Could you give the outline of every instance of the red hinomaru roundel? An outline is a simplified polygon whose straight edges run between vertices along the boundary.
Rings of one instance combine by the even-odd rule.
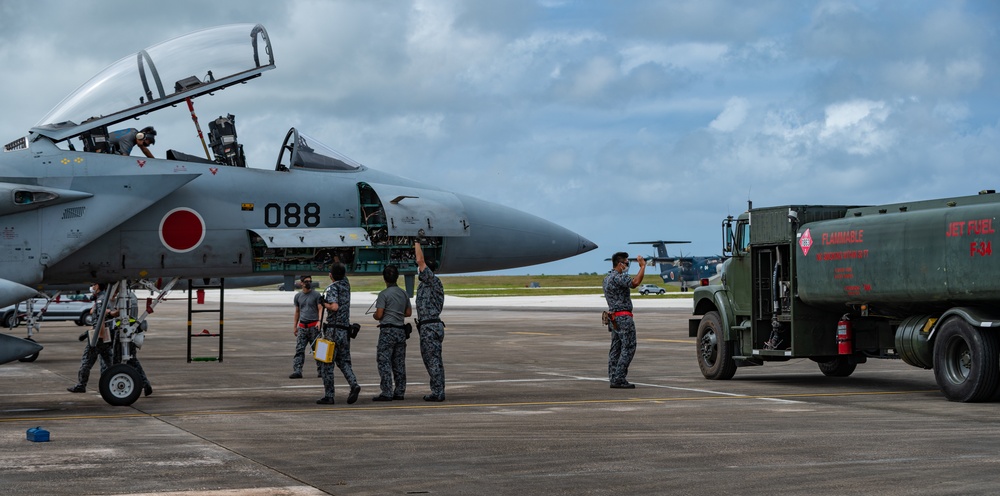
[[[198,247],[204,239],[206,231],[204,220],[201,215],[194,210],[186,207],[179,207],[168,211],[161,220],[159,227],[159,237],[164,246],[174,252],[183,253],[190,251]]]

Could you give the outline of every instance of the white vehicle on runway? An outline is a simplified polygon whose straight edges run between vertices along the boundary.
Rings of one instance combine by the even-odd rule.
[[[665,294],[666,290],[665,289],[654,284],[643,284],[639,286],[638,292],[643,295],[647,295],[651,293],[656,294]]]
[[[11,328],[19,326],[27,317],[29,312],[36,313],[41,321],[72,321],[80,326],[92,325],[91,309],[93,305],[88,294],[59,294],[46,306],[47,298],[37,298],[31,299],[30,309],[27,300],[0,309],[0,322],[4,327]]]

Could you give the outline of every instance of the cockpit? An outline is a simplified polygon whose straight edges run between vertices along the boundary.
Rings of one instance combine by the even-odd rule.
[[[30,142],[45,137],[56,143],[64,141],[74,150],[75,139],[79,140],[84,152],[117,153],[115,135],[129,129],[115,130],[127,121],[169,106],[186,104],[194,117],[193,99],[247,81],[275,67],[273,51],[265,28],[259,24],[236,24],[207,29],[169,40],[120,59],[73,92],[37,123],[27,140],[19,140],[8,145],[8,149],[30,147]],[[275,167],[278,172],[299,169],[348,172],[362,170],[363,166],[293,127],[287,134],[280,149]],[[236,116],[229,114],[207,122],[207,144],[199,126],[204,155],[195,155],[176,150],[166,150],[166,158],[170,160],[245,167],[247,162],[237,135]]]
[[[345,156],[314,139],[292,128],[287,134],[277,160],[276,171],[288,171],[294,168],[334,171],[352,171],[364,169],[362,165]]]
[[[117,61],[68,96],[31,129],[31,140],[44,136],[58,143],[102,127],[106,127],[252,79],[275,67],[271,43],[263,26],[259,24],[236,24],[202,30],[154,45]]]

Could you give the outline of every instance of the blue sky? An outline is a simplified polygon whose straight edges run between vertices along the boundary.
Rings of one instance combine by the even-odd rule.
[[[272,168],[284,133],[293,125],[367,166],[525,210],[572,229],[600,245],[599,250],[564,261],[513,271],[551,274],[607,271],[606,257],[617,250],[638,251],[628,241],[659,239],[691,240],[684,254],[718,254],[722,218],[743,211],[749,198],[758,206],[792,203],[873,204],[971,194],[983,189],[1000,189],[999,3],[983,1],[680,1],[584,2],[549,0],[492,1],[404,1],[174,2],[157,7],[133,1],[64,1],[0,2],[0,90],[4,95],[0,142],[21,136],[68,93],[117,59],[160,41],[212,25],[258,21],[266,26],[275,48],[277,69],[240,90],[198,101],[200,118],[235,113],[251,167]],[[200,148],[185,109],[178,109],[177,124],[157,122],[159,153],[171,147],[196,154]]]

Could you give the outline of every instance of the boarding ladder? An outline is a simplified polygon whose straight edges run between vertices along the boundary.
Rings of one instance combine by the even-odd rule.
[[[216,361],[221,362],[223,358],[224,317],[224,279],[220,278],[218,284],[210,284],[206,282],[202,284],[196,284],[192,279],[188,279],[187,353],[187,362],[198,361]],[[212,337],[218,337],[218,352],[216,356],[206,356],[192,357],[192,338],[199,338],[199,341]],[[212,332],[205,328],[198,332],[193,332],[193,318],[195,313],[213,313],[218,314],[218,332]],[[199,305],[205,305],[204,290],[219,290],[218,308],[194,308],[194,302],[196,299]]]

